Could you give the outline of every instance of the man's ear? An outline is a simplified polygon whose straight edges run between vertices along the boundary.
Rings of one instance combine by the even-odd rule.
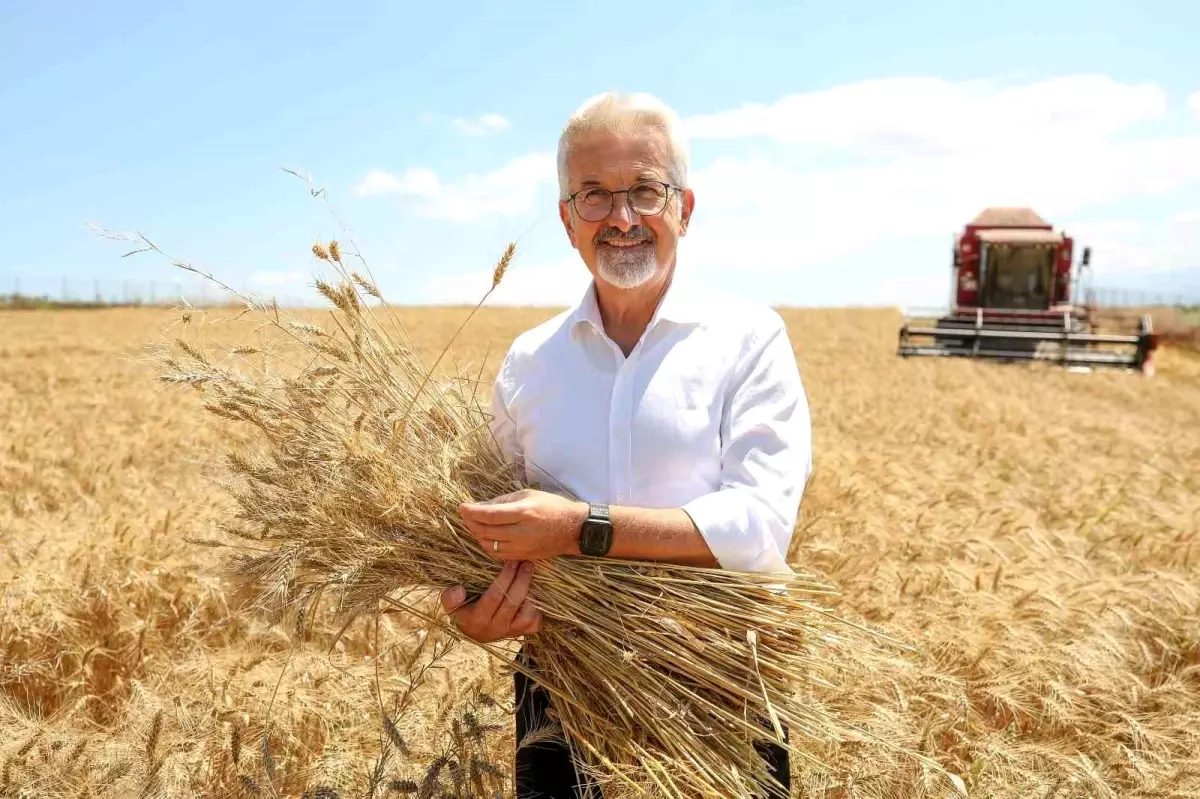
[[[573,248],[578,248],[571,218],[570,204],[567,201],[559,200],[559,215],[567,234]]]
[[[681,194],[680,223],[680,236],[686,235],[687,229],[694,209],[695,201],[694,193],[692,189],[688,188],[683,190]]]

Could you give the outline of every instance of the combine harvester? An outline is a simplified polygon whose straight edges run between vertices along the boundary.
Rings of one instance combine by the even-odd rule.
[[[907,313],[899,332],[899,356],[951,356],[1007,361],[1050,361],[1083,371],[1098,367],[1134,370],[1153,375],[1153,356],[1158,344],[1149,314],[1142,314],[1135,330],[1096,332],[1095,309],[1072,298],[1079,293],[1080,274],[1089,264],[1091,248],[1085,248],[1074,274],[1073,239],[1055,230],[1030,208],[988,208],[978,215],[955,240],[950,308],[937,314]]]

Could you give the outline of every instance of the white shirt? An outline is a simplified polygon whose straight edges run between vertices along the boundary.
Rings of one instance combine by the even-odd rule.
[[[786,558],[802,495],[812,469],[810,416],[798,366],[783,320],[773,309],[702,291],[681,281],[678,272],[643,336],[627,358],[604,331],[592,283],[577,306],[519,335],[506,353],[493,387],[491,428],[504,454],[515,461],[525,481],[551,491],[564,491],[583,501],[654,508],[679,507],[688,513],[721,566],[726,569],[791,574]]]

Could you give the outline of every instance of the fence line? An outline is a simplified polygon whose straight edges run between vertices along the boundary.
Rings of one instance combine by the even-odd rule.
[[[1189,298],[1182,294],[1174,293],[1154,292],[1118,287],[1092,286],[1085,291],[1086,305],[1103,308],[1170,307],[1184,308],[1200,305],[1200,297]]]
[[[204,281],[174,281],[115,278],[83,278],[60,276],[39,276],[17,275],[10,279],[7,286],[0,284],[0,303],[42,302],[75,305],[121,307],[189,305],[199,308],[236,304],[236,298],[229,293]],[[315,305],[318,301],[316,295],[306,298],[291,294],[277,294],[268,290],[247,291],[250,296],[270,302],[273,298],[279,306],[294,306]]]
[[[106,306],[156,306],[189,305],[199,308],[237,304],[230,294],[202,280],[182,280],[178,281],[17,275],[9,278],[7,286],[0,282],[0,304],[13,304],[21,300]],[[1146,291],[1114,286],[1088,286],[1083,292],[1085,304],[1095,307],[1121,308],[1148,307],[1192,307],[1200,305],[1200,296],[1188,297],[1182,294]],[[275,294],[266,286],[248,293],[269,302],[272,298],[282,307],[314,306],[323,305],[324,301],[314,292],[308,297],[291,294]]]

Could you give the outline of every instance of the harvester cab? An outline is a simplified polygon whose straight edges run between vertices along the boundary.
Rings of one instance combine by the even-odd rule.
[[[1152,373],[1152,359],[1157,343],[1149,314],[1140,315],[1134,330],[1098,332],[1095,310],[1078,301],[1081,274],[1090,264],[1090,248],[1085,248],[1077,266],[1074,262],[1072,239],[1043,220],[1036,212],[1027,208],[988,208],[971,221],[956,238],[952,256],[950,309],[933,314],[907,314],[900,328],[898,354],[904,356],[953,356],[1008,361],[1052,361],[1074,368],[1113,367]]]

